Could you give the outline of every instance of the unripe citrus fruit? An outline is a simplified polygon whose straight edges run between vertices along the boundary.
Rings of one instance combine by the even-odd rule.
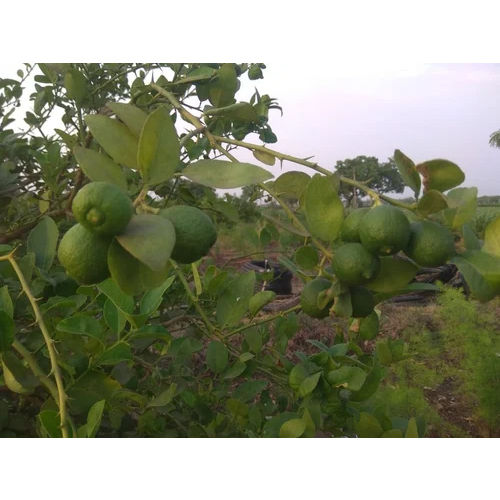
[[[411,224],[410,229],[411,231],[409,243],[405,251],[408,256],[420,265],[430,267],[439,266],[443,264],[455,253],[454,240],[452,233],[445,227],[430,221],[419,221]]]
[[[407,247],[410,235],[410,224],[404,213],[400,209],[387,205],[380,205],[371,209],[362,219],[359,225],[359,233],[361,242],[366,249],[375,254],[382,255],[392,255]]]
[[[335,273],[339,280],[350,285],[358,285],[367,282],[376,276],[380,267],[379,259],[368,251],[359,243],[346,243],[335,249],[334,255],[332,261],[332,266]]]
[[[69,276],[73,278],[80,284],[87,285],[98,283],[109,277],[109,272],[107,264],[107,256],[108,248],[111,242],[111,238],[99,235],[88,230],[80,224],[77,224],[68,230],[61,240],[58,250],[58,258]]]
[[[318,296],[321,292],[330,288],[331,286],[331,282],[324,278],[315,278],[304,286],[301,294],[300,303],[303,312],[309,316],[315,318],[323,318],[328,316],[331,302],[321,309],[318,306],[317,302]]]
[[[180,263],[187,264],[194,262],[207,255],[210,249],[215,242],[217,237],[216,229],[211,219],[202,211],[194,207],[183,205],[177,205],[161,210],[159,214],[171,221],[175,229],[176,239],[171,258]]]
[[[359,208],[352,211],[344,220],[342,224],[341,231],[341,237],[343,241],[348,242],[360,242],[359,231],[359,225],[363,217],[369,212],[369,208]]]
[[[73,201],[72,207],[73,213],[78,222],[88,229],[99,234],[112,236],[119,234],[125,229],[133,214],[133,206],[131,201],[125,192],[116,185],[106,182],[91,182],[78,191]]]
[[[362,318],[367,316],[373,311],[375,304],[374,300],[373,295],[369,290],[363,287],[358,286],[354,287],[351,287],[350,290],[352,310],[352,317],[357,318]]]

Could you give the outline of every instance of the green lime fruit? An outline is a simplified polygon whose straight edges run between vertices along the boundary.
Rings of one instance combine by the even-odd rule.
[[[159,214],[172,222],[175,229],[176,239],[174,248],[171,257],[176,261],[183,264],[188,264],[194,262],[207,255],[217,238],[216,229],[211,219],[202,211],[194,207],[183,205],[177,205],[161,210]]]
[[[363,318],[369,315],[373,311],[375,304],[374,298],[372,293],[367,289],[363,287],[356,286],[350,288],[350,292],[352,309],[352,317],[357,318]]]
[[[382,255],[392,255],[407,247],[410,235],[410,224],[406,216],[400,209],[387,205],[380,205],[371,209],[362,219],[359,225],[359,233],[361,242],[366,249],[375,254]]]
[[[452,257],[455,252],[454,239],[453,235],[449,229],[431,221],[421,221],[412,223],[410,227],[410,239],[405,252],[408,256],[421,266],[432,267],[439,266],[443,264]]]
[[[73,213],[78,222],[88,229],[99,234],[112,236],[119,234],[124,231],[130,220],[134,211],[132,202],[125,192],[116,185],[106,182],[91,182],[78,191],[73,201],[72,208]]]
[[[320,309],[317,304],[318,296],[321,292],[330,288],[331,286],[331,282],[324,278],[315,278],[304,286],[301,294],[300,303],[303,312],[309,316],[315,318],[323,318],[329,316],[329,309],[333,301],[327,304],[324,308]]]
[[[169,263],[166,264],[164,269],[159,272],[151,270],[149,267],[137,259],[124,249],[115,238],[109,247],[107,261],[111,276],[123,292],[129,295],[138,295],[145,291],[159,286],[164,282],[167,277],[170,267]]]
[[[365,283],[374,278],[377,274],[380,267],[380,263],[379,259],[368,251],[359,243],[346,243],[335,249],[332,261],[332,266],[335,273],[339,280],[350,285],[357,285]]]
[[[363,217],[369,212],[370,208],[358,208],[351,212],[344,220],[341,227],[341,239],[346,242],[360,242],[359,229],[359,225]]]
[[[65,269],[67,274],[74,279],[80,284],[87,285],[98,283],[109,277],[109,272],[107,264],[107,254],[111,239],[110,237],[105,237],[90,231],[80,224],[76,224],[68,230],[61,240],[58,249],[58,257],[60,262]]]

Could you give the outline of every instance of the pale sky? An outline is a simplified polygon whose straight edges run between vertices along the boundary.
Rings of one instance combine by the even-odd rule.
[[[245,76],[237,98],[248,99],[256,86],[264,94],[277,98],[283,109],[283,118],[277,110],[270,112],[270,122],[279,142],[268,147],[299,157],[315,156],[315,161],[327,168],[332,168],[336,161],[361,155],[375,156],[384,162],[397,147],[416,162],[437,158],[445,158],[458,164],[466,174],[465,186],[478,186],[480,195],[500,195],[500,149],[491,148],[488,143],[489,135],[500,128],[500,64],[480,64],[356,65],[336,64],[334,60],[328,64],[314,65],[306,70],[305,66],[291,63],[268,63],[263,80],[249,81]],[[1,63],[0,77],[12,77],[21,65]],[[241,160],[256,162],[252,155],[243,152],[238,156]],[[284,163],[285,170],[301,168],[288,163]],[[246,140],[259,143],[257,136],[248,136]],[[266,167],[278,175],[279,167]]]

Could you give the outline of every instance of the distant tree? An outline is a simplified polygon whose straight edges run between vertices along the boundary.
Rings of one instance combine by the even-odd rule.
[[[336,171],[341,175],[361,182],[367,185],[371,188],[381,193],[395,192],[400,193],[404,191],[404,183],[392,158],[389,158],[385,163],[380,163],[376,157],[360,156],[353,159],[348,159],[336,162]],[[349,205],[358,206],[359,202],[358,200],[366,194],[363,191],[353,186],[342,183],[340,189],[341,196],[346,200]]]
[[[497,130],[490,135],[489,143],[491,147],[493,147],[500,148],[500,130]]]

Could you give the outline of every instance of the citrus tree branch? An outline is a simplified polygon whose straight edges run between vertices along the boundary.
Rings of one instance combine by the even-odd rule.
[[[68,427],[66,403],[67,397],[64,388],[62,377],[57,360],[57,356],[53,341],[47,328],[40,310],[38,306],[36,298],[34,297],[22,271],[18,265],[14,257],[14,251],[4,256],[0,256],[0,261],[8,261],[14,270],[21,284],[23,290],[29,301],[34,312],[36,321],[41,331],[48,351],[51,364],[51,370],[56,381],[57,391],[57,396],[56,400],[59,408],[62,437],[69,437],[68,432]]]
[[[288,161],[305,166],[325,175],[333,175],[333,173],[314,162],[282,153],[268,148],[267,147],[233,139],[219,136],[213,136],[215,141],[240,146],[250,150],[264,152],[276,157],[281,161]],[[406,209],[414,210],[417,204],[407,204],[382,194],[378,193],[364,184],[344,176],[339,176],[339,179],[342,183],[354,186],[365,192],[367,194],[375,201],[381,199],[395,206]]]

